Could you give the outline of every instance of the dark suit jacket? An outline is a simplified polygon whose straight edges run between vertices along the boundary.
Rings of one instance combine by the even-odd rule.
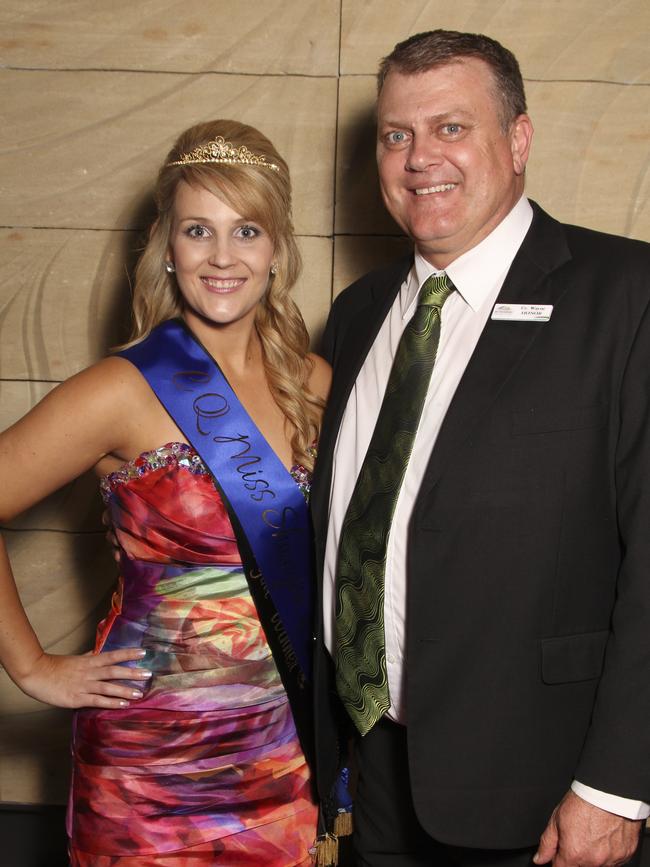
[[[534,205],[534,220],[500,293],[499,302],[549,304],[554,307],[549,323],[488,321],[451,404],[427,466],[422,466],[422,486],[413,511],[408,541],[407,690],[409,762],[414,803],[422,825],[434,838],[458,846],[510,849],[534,844],[572,779],[613,794],[650,802],[650,245],[558,223]],[[324,346],[334,365],[333,389],[321,437],[317,472],[312,497],[319,565],[324,553],[333,447],[347,398],[364,358],[412,262],[410,258],[361,278],[334,302]],[[321,789],[326,792],[334,770],[333,721],[337,713],[329,663],[319,636],[317,659],[317,734]]]

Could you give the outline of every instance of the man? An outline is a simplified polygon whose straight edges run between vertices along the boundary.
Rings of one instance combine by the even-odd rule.
[[[415,255],[361,278],[334,302],[324,345],[334,365],[334,385],[320,443],[313,502],[319,561],[323,561],[323,654],[317,654],[317,731],[322,793],[328,792],[336,758],[331,722],[338,712],[334,681],[353,729],[359,778],[355,806],[355,850],[362,865],[519,865],[551,862],[559,867],[623,864],[634,854],[650,796],[650,254],[642,243],[559,224],[523,196],[525,170],[533,132],[517,62],[509,51],[485,36],[433,30],[400,43],[380,67],[377,155],[382,194],[389,212],[415,243]]]

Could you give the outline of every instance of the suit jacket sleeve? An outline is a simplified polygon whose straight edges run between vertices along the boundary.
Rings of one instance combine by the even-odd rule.
[[[622,556],[617,585],[617,597],[612,616],[611,631],[591,724],[575,776],[577,780],[598,790],[643,801],[650,802],[650,591],[650,308],[646,307],[631,348],[620,386],[618,439],[615,448],[615,473],[616,511]]]

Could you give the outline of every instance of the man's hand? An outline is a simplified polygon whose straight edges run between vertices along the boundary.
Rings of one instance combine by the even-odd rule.
[[[544,864],[552,862],[553,867],[617,867],[627,862],[637,849],[642,822],[621,817],[601,809],[587,802],[570,790],[555,809],[547,826],[541,837],[538,851],[533,859],[535,864]]]

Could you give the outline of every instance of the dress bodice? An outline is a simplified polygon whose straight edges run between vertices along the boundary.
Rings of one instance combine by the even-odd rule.
[[[250,592],[229,515],[209,472],[197,453],[186,443],[171,443],[139,456],[101,479],[100,486],[121,548],[119,585],[109,614],[98,626],[96,651],[137,646],[147,649],[147,656],[138,664],[155,672],[144,701],[169,708],[259,702],[282,692],[282,685]],[[304,492],[309,488],[309,475],[300,466],[291,473]]]
[[[102,494],[107,504],[119,543],[128,558],[158,563],[201,564],[232,564],[241,563],[233,530],[227,511],[202,460],[191,447],[183,443],[170,443],[160,448],[145,452],[116,471],[105,476],[100,483]]]
[[[236,540],[227,510],[216,490],[208,469],[193,448],[185,443],[173,442],[142,454],[100,480],[100,488],[121,546],[128,557],[156,562],[201,563],[241,563]],[[290,473],[305,496],[309,494],[310,472],[301,466],[294,466]]]

